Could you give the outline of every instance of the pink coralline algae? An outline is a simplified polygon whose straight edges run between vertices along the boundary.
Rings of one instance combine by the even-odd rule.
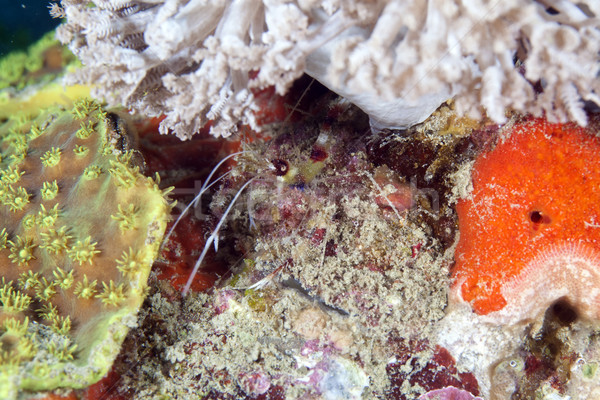
[[[445,388],[441,389],[434,390],[426,393],[418,398],[418,400],[484,400],[480,397],[473,396],[470,392],[450,386]]]
[[[271,385],[270,379],[264,372],[260,371],[254,371],[246,374],[242,374],[239,379],[239,384],[243,391],[247,394],[252,396],[259,395],[266,393],[269,389]]]

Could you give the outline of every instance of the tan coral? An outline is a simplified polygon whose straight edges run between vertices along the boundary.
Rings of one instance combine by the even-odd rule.
[[[15,387],[30,390],[52,389],[58,387],[84,387],[100,379],[108,370],[143,300],[150,267],[159,247],[170,209],[167,199],[154,180],[143,176],[130,162],[131,150],[114,146],[109,137],[119,134],[112,131],[111,116],[92,100],[80,100],[72,110],[50,109],[34,121],[9,121],[0,127],[0,300],[0,325],[0,384],[0,398],[13,397]]]

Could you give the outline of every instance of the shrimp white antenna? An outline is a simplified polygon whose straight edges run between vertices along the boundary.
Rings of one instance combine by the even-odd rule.
[[[235,203],[241,194],[249,184],[253,182],[256,178],[252,178],[245,183],[238,191],[234,197],[231,201],[228,207],[225,211],[212,233],[206,241],[202,252],[196,263],[190,276],[184,288],[183,292],[183,296],[186,296],[190,288],[194,278],[208,251],[208,250],[215,240],[219,240],[218,239],[219,232],[222,225],[225,221],[227,216],[233,207]]]
[[[222,164],[231,158],[244,153],[246,151],[239,151],[241,152],[236,152],[229,155],[221,160],[212,170],[205,181],[204,182],[200,190],[200,193],[196,196],[192,202],[192,204],[196,204],[199,202],[201,195],[209,186],[207,186],[215,172],[219,169]],[[221,179],[220,177],[217,181]]]
[[[210,184],[208,183],[214,174],[224,162],[231,158],[240,154],[244,153],[244,151],[233,153],[222,159],[212,170],[207,178],[204,182],[199,192],[190,203],[189,203],[178,217],[173,225],[163,240],[163,245],[167,242],[174,230],[178,224],[188,211],[191,207],[198,203],[203,193],[207,190],[213,185],[218,182],[225,177],[231,173],[229,171],[223,174],[218,178]]]

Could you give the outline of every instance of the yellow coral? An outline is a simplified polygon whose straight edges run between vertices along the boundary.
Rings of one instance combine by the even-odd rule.
[[[0,323],[7,321],[0,337],[0,384],[11,381],[6,374],[19,374],[16,385],[27,390],[53,389],[59,386],[84,387],[100,379],[108,370],[130,325],[128,321],[137,311],[143,300],[151,264],[158,251],[170,209],[166,195],[151,178],[144,177],[130,161],[131,150],[110,142],[108,116],[97,102],[88,99],[77,102],[71,111],[53,108],[33,119],[15,117],[0,125],[0,278]],[[43,349],[50,359],[50,368],[32,359],[36,349]]]

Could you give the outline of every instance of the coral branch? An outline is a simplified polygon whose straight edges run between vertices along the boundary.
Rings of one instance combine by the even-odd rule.
[[[592,0],[544,0],[466,1],[334,0],[328,1],[236,0],[228,2],[213,0],[98,0],[92,8],[85,0],[61,0],[61,6],[68,21],[58,29],[58,36],[82,61],[86,67],[71,76],[71,80],[95,83],[97,95],[153,116],[167,114],[160,131],[166,133],[171,129],[182,139],[188,138],[209,120],[213,120],[212,133],[216,136],[229,136],[241,122],[256,127],[253,111],[257,108],[250,89],[274,86],[282,94],[302,73],[307,73],[356,104],[369,114],[375,127],[406,127],[424,120],[443,102],[453,97],[460,112],[479,118],[484,112],[496,122],[504,122],[506,109],[545,115],[551,121],[573,120],[582,125],[587,124],[583,100],[599,103],[600,84],[597,77],[600,65],[600,7]]]

